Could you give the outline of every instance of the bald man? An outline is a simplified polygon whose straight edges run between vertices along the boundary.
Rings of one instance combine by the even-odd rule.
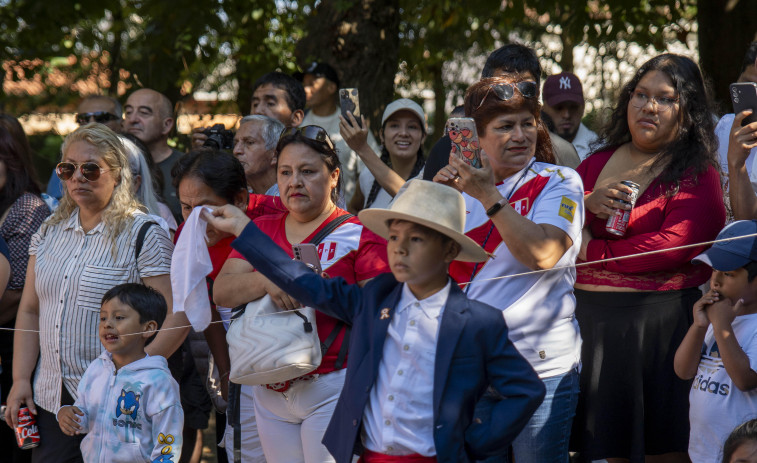
[[[171,210],[178,223],[182,221],[181,209],[175,188],[172,183],[171,169],[176,162],[183,154],[169,146],[167,142],[170,133],[174,126],[173,105],[166,96],[152,89],[143,88],[135,91],[128,97],[124,110],[124,118],[123,125],[124,131],[133,134],[143,142],[149,148],[151,156],[163,174],[164,185],[162,193],[163,198]]]

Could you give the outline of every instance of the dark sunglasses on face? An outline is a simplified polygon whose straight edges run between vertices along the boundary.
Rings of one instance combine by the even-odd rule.
[[[79,169],[83,177],[88,181],[95,181],[99,179],[101,175],[101,173],[109,171],[111,169],[104,169],[94,162],[86,162],[78,165],[70,162],[61,162],[56,167],[56,174],[62,181],[66,181],[72,178],[77,168]]]
[[[112,120],[117,120],[121,118],[113,114],[106,111],[96,111],[98,112],[81,113],[77,113],[75,117],[76,121],[79,125],[84,125],[90,122],[105,123]]]
[[[494,92],[495,96],[502,101],[510,100],[514,95],[516,87],[523,97],[528,98],[536,98],[538,90],[536,82],[532,81],[521,81],[523,82],[510,83],[491,84],[487,90],[487,92],[476,109],[480,108],[486,99],[490,92]]]
[[[287,136],[290,136],[296,133],[299,133],[306,138],[326,145],[330,150],[334,151],[335,147],[330,139],[326,130],[319,126],[311,125],[301,127],[294,127],[286,129],[282,132],[279,140]]]

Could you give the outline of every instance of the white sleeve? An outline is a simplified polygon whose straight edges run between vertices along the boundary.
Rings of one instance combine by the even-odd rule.
[[[160,461],[170,461],[177,462],[180,460],[182,444],[182,436],[184,415],[181,405],[176,403],[151,416],[152,422],[152,434],[151,439],[153,443],[153,449],[150,457],[150,461],[154,461],[164,455],[170,455],[172,456]]]
[[[566,232],[575,243],[580,239],[584,221],[583,184],[579,175],[572,169],[560,166],[555,166],[550,181],[535,201],[533,213],[531,220],[537,224],[549,224],[557,227]]]

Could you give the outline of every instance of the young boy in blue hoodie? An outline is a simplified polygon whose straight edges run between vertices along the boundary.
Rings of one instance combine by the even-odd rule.
[[[148,356],[144,349],[165,319],[167,311],[166,302],[162,295],[153,289],[141,284],[128,283],[113,287],[103,296],[100,314],[99,335],[105,350],[86,370],[78,387],[78,397],[73,406],[63,406],[56,415],[62,431],[68,435],[87,434],[80,445],[83,457],[86,463],[139,462],[150,462],[154,463],[179,462],[182,443],[183,413],[180,401],[178,385],[169,372],[165,358],[158,356]]]
[[[354,454],[359,454],[362,462],[469,462],[504,453],[544,398],[545,387],[527,361],[519,354],[509,338],[501,311],[468,298],[448,276],[448,264],[455,259],[477,262],[488,259],[482,248],[464,234],[465,210],[463,197],[451,187],[414,179],[397,196],[389,209],[367,209],[358,215],[363,225],[388,240],[387,253],[391,271],[368,282],[363,288],[348,284],[341,278],[321,278],[301,262],[295,262],[236,207],[224,207],[203,215],[215,228],[240,236],[231,244],[264,276],[301,302],[352,325],[345,383],[323,441],[337,463],[351,463]],[[473,409],[489,386],[504,399],[493,407],[491,418],[476,417]]]

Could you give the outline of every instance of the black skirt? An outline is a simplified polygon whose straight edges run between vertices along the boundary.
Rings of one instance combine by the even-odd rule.
[[[687,451],[689,432],[688,414],[690,381],[681,380],[675,374],[673,364],[675,353],[693,320],[692,315],[693,304],[701,297],[701,292],[697,287],[683,290],[658,292],[596,292],[575,290],[577,302],[576,313],[583,340],[581,359],[580,395],[571,438],[572,450],[580,452],[581,462],[607,458],[626,458],[634,462],[644,462],[644,456]]]

